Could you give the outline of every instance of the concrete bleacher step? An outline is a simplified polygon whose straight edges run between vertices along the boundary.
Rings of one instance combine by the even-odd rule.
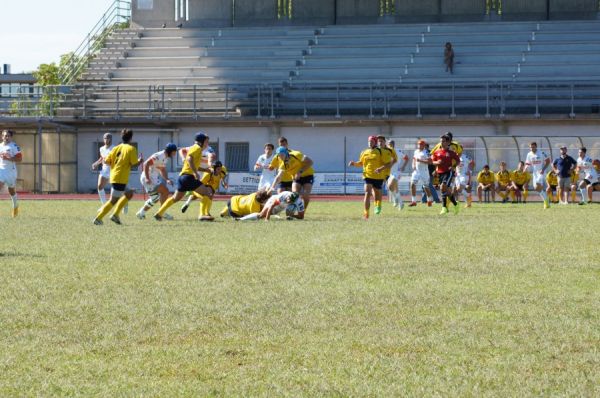
[[[270,57],[245,58],[243,57],[231,58],[209,57],[194,56],[192,57],[129,57],[118,62],[118,68],[144,68],[169,67],[175,64],[179,67],[243,67],[284,68],[292,68],[296,66],[296,61],[297,57],[292,57],[277,59]],[[98,63],[98,65],[106,65],[103,63]]]
[[[254,76],[258,77],[263,76],[289,76],[289,68],[277,68],[273,67],[266,69],[263,67],[226,67],[212,68],[200,66],[185,67],[166,66],[168,67],[145,67],[119,68],[112,71],[111,77],[116,78],[133,78],[156,77],[172,78],[185,77],[208,77],[231,76]]]
[[[258,38],[251,36],[250,37],[230,38],[189,38],[175,37],[153,38],[143,38],[134,41],[134,46],[139,48],[148,47],[169,47],[173,46],[184,47],[233,47],[256,46],[266,47],[273,46],[301,47],[308,45],[308,38],[301,37],[295,38],[272,37],[268,38]],[[120,41],[117,42],[107,41],[106,46],[112,48],[128,44]]]

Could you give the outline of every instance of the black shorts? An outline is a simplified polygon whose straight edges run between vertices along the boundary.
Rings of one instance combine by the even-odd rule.
[[[231,206],[231,202],[230,199],[227,203],[228,214],[232,217],[234,218],[238,218],[242,217],[242,216],[232,211]]]
[[[294,182],[302,185],[306,184],[310,184],[312,185],[314,181],[314,175],[312,175],[308,176],[302,177],[298,179],[294,179]]]
[[[586,179],[582,180],[589,186],[590,185],[593,187],[599,186],[600,184],[600,182],[596,182],[592,183],[590,180]]]
[[[515,182],[515,186],[519,189],[518,190],[522,191],[524,186],[524,184],[516,184]]]
[[[283,190],[291,190],[292,188],[293,181],[289,181],[285,182],[280,182],[279,184],[279,188]]]
[[[112,183],[110,187],[116,191],[124,192],[126,190],[127,184],[124,184]]]
[[[557,185],[549,185],[549,186],[551,190],[552,191],[556,191],[557,187]]]
[[[365,184],[368,184],[373,186],[373,188],[380,190],[382,189],[383,183],[384,180],[379,179],[363,178]]]
[[[194,191],[203,184],[192,175],[184,174],[179,176],[177,183],[177,191],[181,192]]]
[[[454,171],[450,170],[450,171],[438,175],[439,177],[439,183],[440,185],[445,184],[450,187],[454,178]]]

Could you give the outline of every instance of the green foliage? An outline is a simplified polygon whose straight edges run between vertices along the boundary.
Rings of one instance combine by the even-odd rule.
[[[277,13],[278,19],[286,18],[288,19],[292,19],[293,15],[293,0],[277,0]]]
[[[597,243],[600,239],[600,228],[583,227],[600,218],[600,206],[554,206],[544,212],[540,203],[523,205],[480,205],[448,217],[438,217],[439,208],[416,207],[399,212],[385,203],[382,214],[364,223],[361,202],[311,202],[305,221],[237,222],[222,219],[209,224],[195,222],[197,203],[173,222],[139,221],[133,215],[143,201],[132,202],[120,228],[107,220],[102,228],[90,225],[99,205],[96,201],[21,201],[19,219],[8,218],[9,203],[0,200],[0,279],[4,282],[0,294],[0,396],[483,396],[599,396],[600,287]],[[213,214],[218,213],[224,202],[213,204]]]
[[[380,16],[391,16],[395,15],[396,11],[395,10],[395,0],[379,0],[379,4]]]

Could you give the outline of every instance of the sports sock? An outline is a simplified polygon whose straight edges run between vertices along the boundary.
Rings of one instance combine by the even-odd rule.
[[[162,217],[166,210],[174,204],[174,201],[172,197],[169,197],[162,205],[156,214]]]
[[[117,203],[115,209],[113,213],[113,215],[119,217],[121,212],[123,209],[127,204],[129,200],[126,196],[122,196]]]
[[[582,202],[585,203],[587,202],[586,194],[586,190],[582,188],[580,188],[580,193],[582,198]]]
[[[442,206],[445,208],[447,208],[447,195],[446,193],[442,193]]]
[[[375,206],[378,207],[382,206],[381,205],[381,200],[376,200],[375,202]]]
[[[403,205],[403,201],[401,195],[399,191],[397,191],[395,195],[395,200],[397,204],[402,205]]]
[[[149,198],[144,204],[143,209],[144,211],[148,210],[153,207],[153,206],[155,202],[153,199],[154,198]]]
[[[212,206],[212,200],[207,196],[202,196],[200,200],[199,212],[199,216],[208,216],[210,212],[211,204]]]
[[[540,197],[542,198],[545,203],[546,201],[547,203],[548,199],[547,193],[543,190],[539,192]]]
[[[18,200],[16,192],[14,195],[10,196],[11,198],[12,204],[12,208],[14,209],[18,207]]]
[[[575,190],[571,190],[571,201],[574,202],[576,201],[576,192]]]
[[[225,206],[220,213],[220,216],[223,217],[227,217],[229,214],[229,208],[226,206]]]
[[[411,201],[416,203],[417,201],[417,200],[416,196],[411,196]],[[429,197],[428,196],[427,200],[430,201]]]
[[[113,204],[109,201],[107,201],[98,211],[98,213],[96,217],[96,219],[100,220],[104,219],[102,218],[107,215],[113,207]]]
[[[106,203],[106,194],[104,190],[105,189],[98,189],[97,192],[98,192],[101,203],[104,204]]]
[[[513,202],[514,201],[516,200],[516,195],[515,191],[510,191],[510,195]]]
[[[454,196],[455,195],[450,194],[452,195],[448,195],[448,199],[449,199],[455,207],[457,204],[457,202]]]
[[[253,213],[251,214],[240,218],[241,221],[256,220],[260,219],[259,218],[259,213]]]
[[[529,191],[523,191],[523,200],[526,201],[528,197]]]

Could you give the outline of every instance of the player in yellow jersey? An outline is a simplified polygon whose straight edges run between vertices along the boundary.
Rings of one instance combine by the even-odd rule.
[[[212,196],[212,192],[210,188],[202,184],[200,172],[210,172],[210,168],[202,167],[201,164],[204,150],[208,147],[209,137],[202,133],[198,133],[195,137],[195,144],[190,147],[185,160],[177,182],[177,187],[174,194],[164,202],[154,217],[158,221],[162,221],[164,214],[169,207],[183,198],[188,191],[193,191],[201,195]]]
[[[310,200],[310,195],[314,178],[313,160],[299,151],[289,150],[281,145],[275,152],[275,157],[278,158],[278,172],[267,192],[273,192],[279,185],[280,181],[292,179],[292,192],[296,192],[302,194],[302,198],[304,202],[305,208]]]
[[[482,201],[482,192],[486,191],[490,192],[492,197],[492,203],[495,202],[495,175],[490,171],[490,167],[486,164],[480,172],[478,173],[477,178],[478,187],[477,188],[478,201],[481,205]]]
[[[508,187],[512,198],[512,202],[516,204],[516,199],[522,197],[524,203],[526,203],[528,195],[529,189],[528,185],[532,177],[524,170],[525,164],[523,161],[519,161],[517,169],[511,172],[511,182]]]
[[[375,214],[380,214],[381,210],[381,201],[382,195],[381,191],[384,181],[385,171],[391,167],[392,163],[391,158],[386,162],[384,162],[384,157],[380,148],[377,147],[377,136],[371,135],[368,139],[368,148],[361,152],[359,161],[350,161],[348,166],[363,167],[364,193],[364,212],[363,217],[366,221],[369,217],[370,201],[372,195],[375,199]]]
[[[502,161],[500,163],[500,170],[495,174],[495,178],[497,183],[496,190],[498,194],[502,199],[502,203],[506,203],[508,200],[508,191],[509,193],[508,187],[510,183],[510,172],[506,168],[506,162]]]
[[[96,225],[103,225],[102,220],[116,204],[111,220],[117,224],[121,224],[120,217],[120,213],[133,195],[133,190],[127,189],[131,168],[136,167],[143,162],[143,157],[137,155],[137,149],[130,144],[133,134],[132,130],[128,129],[123,129],[121,133],[122,143],[114,147],[105,159],[105,163],[110,167],[110,173],[111,193],[110,198],[98,211],[98,213],[92,222]]]
[[[293,176],[289,175],[283,175],[280,182],[277,188],[277,193],[280,193],[284,191],[292,191],[293,180]],[[282,162],[280,158],[275,155],[272,159],[268,168],[269,170],[273,170],[278,171]],[[285,137],[280,137],[278,141],[279,147],[283,147],[289,151],[288,142]]]
[[[209,195],[204,195],[194,192],[191,194],[200,200],[199,216],[198,221],[212,221],[215,219],[210,214],[210,210],[212,206],[212,197],[218,190],[221,183],[227,189],[226,175],[227,177],[227,169],[220,161],[216,161],[211,167],[211,172],[204,173],[201,180],[203,185],[210,188],[211,194]]]
[[[546,191],[549,200],[553,203],[558,203],[558,195],[555,196],[554,193],[557,192],[558,181],[558,177],[554,169],[550,169],[546,175],[545,179],[547,184]]]
[[[255,213],[260,213],[264,205],[271,196],[266,190],[258,190],[260,191],[247,195],[240,195],[232,196],[223,209],[220,214],[221,217],[231,217],[236,219]]]
[[[448,131],[443,135],[449,136],[451,141],[449,145],[449,149],[455,152],[459,157],[461,156],[463,152],[463,148],[461,144],[457,141],[453,139],[453,135],[452,133]],[[442,148],[441,143],[437,143],[434,147],[435,148],[431,149],[430,153],[433,153],[438,150]]]

